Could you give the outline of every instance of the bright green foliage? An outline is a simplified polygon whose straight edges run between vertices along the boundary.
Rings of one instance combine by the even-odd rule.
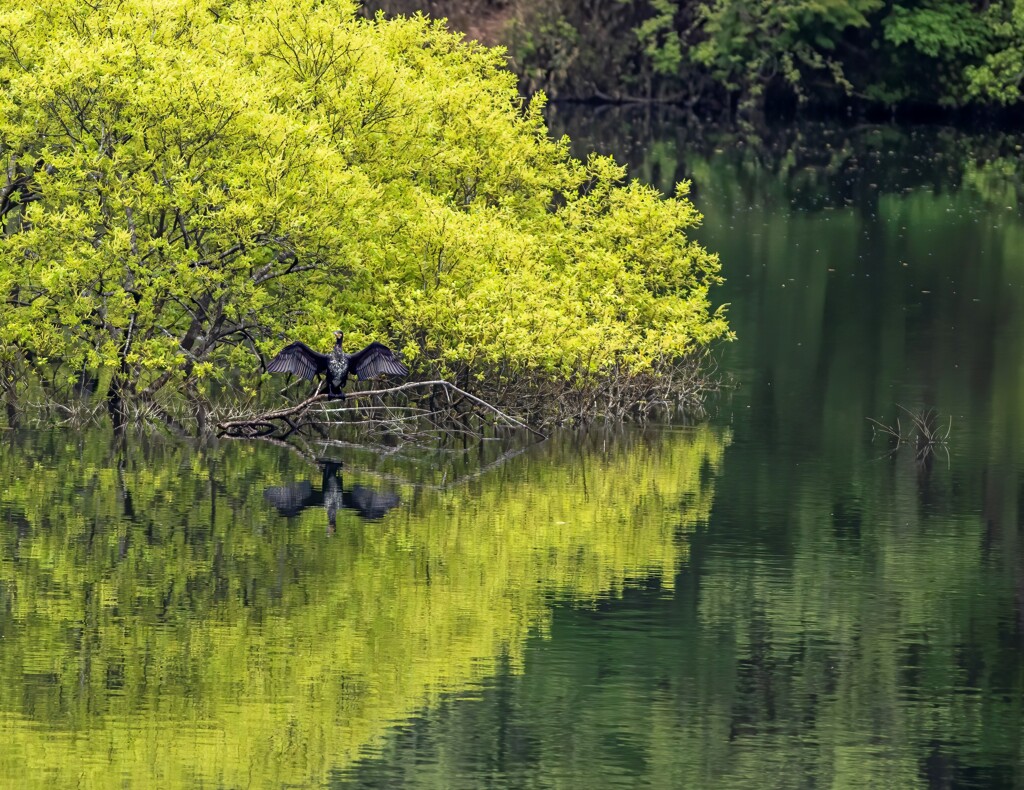
[[[635,31],[643,46],[643,52],[650,59],[655,73],[663,75],[670,75],[678,72],[684,61],[682,44],[680,35],[675,29],[675,20],[679,10],[677,0],[651,0],[651,7],[655,14],[640,24]]]
[[[717,81],[752,104],[759,103],[766,87],[782,79],[800,99],[822,98],[838,92],[891,104],[903,101],[958,106],[977,100],[1011,103],[1019,94],[1021,52],[1024,40],[1021,5],[1015,0],[985,4],[984,8],[955,0],[899,0],[891,4],[875,0],[831,0],[824,2],[789,0],[781,3],[710,0],[705,4],[703,32],[691,52],[696,63],[710,68]]]
[[[742,0],[713,0],[704,6],[704,39],[692,52],[696,62],[710,68],[713,74],[727,89],[739,91],[747,97],[757,97],[776,75],[780,76],[801,95],[805,72],[826,70],[838,81],[845,82],[840,62],[831,55],[845,30],[868,26],[867,15],[882,6],[882,0],[795,0],[746,2]]]
[[[527,636],[546,632],[554,600],[586,607],[619,594],[632,583],[656,577],[668,589],[688,553],[687,535],[708,517],[728,435],[704,426],[688,434],[636,435],[626,442],[554,443],[453,488],[398,486],[403,503],[380,522],[361,522],[350,510],[339,513],[337,533],[328,538],[322,508],[286,521],[263,501],[264,487],[319,474],[273,446],[233,443],[203,454],[180,444],[118,449],[101,435],[36,434],[0,445],[0,503],[10,528],[0,538],[0,736],[0,775],[20,788],[107,787],[321,787],[400,721],[447,693],[475,687],[504,661],[521,667]],[[343,484],[382,485],[377,479],[347,471]]]
[[[80,369],[112,376],[121,395],[150,397],[169,390],[210,393],[215,385],[236,384],[232,369],[258,369],[254,349],[270,353],[288,336],[323,347],[333,327],[346,329],[352,344],[389,337],[415,366],[486,373],[497,362],[562,376],[570,369],[596,375],[618,358],[641,370],[660,357],[679,357],[728,331],[721,314],[710,312],[707,289],[717,281],[718,261],[685,235],[700,218],[684,195],[665,200],[653,190],[625,182],[622,169],[602,157],[583,163],[568,157],[566,141],[550,140],[540,114],[543,99],[523,104],[498,52],[467,43],[424,18],[360,20],[345,0],[107,0],[91,5],[65,0],[14,0],[0,14],[0,161],[5,172],[0,243],[0,337],[9,367],[24,357],[59,385]]]
[[[881,19],[880,37],[871,43],[877,52],[878,64],[869,79],[862,77],[858,81],[867,97],[890,104],[908,100],[947,106],[958,106],[967,102],[968,64],[976,63],[993,46],[990,14],[978,12],[968,4],[928,0],[893,6],[890,12]]]
[[[992,34],[998,45],[988,52],[982,64],[967,68],[970,97],[993,102],[1005,105],[1017,104],[1022,96],[1021,85],[1024,80],[1024,2],[1020,0],[1006,0],[991,7],[989,15],[992,25]]]
[[[983,43],[984,27],[982,18],[972,13],[969,6],[937,2],[933,4],[913,7],[894,6],[891,14],[885,19],[884,32],[886,40],[898,46],[906,44],[916,49],[922,54],[932,58],[956,56],[963,53],[978,54]]]

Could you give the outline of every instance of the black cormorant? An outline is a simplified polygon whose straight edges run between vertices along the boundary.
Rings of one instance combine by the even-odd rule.
[[[344,398],[343,389],[351,372],[361,379],[373,378],[381,374],[401,376],[407,375],[409,371],[392,349],[378,342],[372,342],[360,351],[350,354],[343,352],[343,332],[335,331],[336,343],[329,354],[319,353],[300,341],[293,342],[283,348],[266,367],[269,373],[291,373],[310,380],[321,374],[326,374],[328,398]]]
[[[382,518],[387,512],[400,504],[398,493],[379,491],[359,485],[345,491],[339,471],[342,465],[336,461],[322,461],[323,469],[321,489],[315,492],[311,482],[303,481],[280,486],[267,487],[264,491],[264,499],[282,515],[288,517],[297,515],[305,508],[323,506],[328,517],[328,534],[334,534],[338,509],[352,509],[361,517],[370,521]]]

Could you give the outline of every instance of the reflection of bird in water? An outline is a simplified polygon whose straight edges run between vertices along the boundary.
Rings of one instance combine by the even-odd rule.
[[[409,371],[392,349],[378,342],[373,342],[360,351],[350,354],[343,352],[343,332],[335,331],[336,342],[330,354],[319,353],[300,341],[296,341],[284,347],[267,366],[268,373],[290,373],[312,381],[317,375],[326,374],[329,398],[343,399],[349,373],[353,373],[362,380],[373,378],[382,374],[401,376],[407,375]]]
[[[286,517],[295,516],[306,508],[322,506],[326,511],[328,519],[328,534],[334,534],[338,510],[344,508],[354,510],[362,518],[370,520],[380,519],[389,511],[400,504],[399,495],[393,492],[381,492],[357,484],[348,490],[344,489],[340,473],[341,464],[334,461],[324,461],[321,487],[319,491],[314,490],[310,481],[304,481],[278,486],[272,486],[264,489],[264,499]]]

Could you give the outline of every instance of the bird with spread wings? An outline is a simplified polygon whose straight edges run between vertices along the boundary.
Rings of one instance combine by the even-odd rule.
[[[410,372],[392,349],[379,342],[372,342],[360,351],[350,354],[343,351],[343,332],[335,331],[335,344],[330,353],[324,354],[316,351],[300,341],[293,342],[283,348],[267,366],[267,371],[273,373],[290,373],[311,381],[318,375],[326,375],[328,398],[343,399],[345,395],[343,391],[350,373],[356,375],[361,381],[383,375],[405,376]]]
[[[306,480],[264,488],[264,500],[276,508],[281,515],[287,517],[296,516],[307,508],[322,506],[326,511],[328,522],[327,534],[334,534],[338,514],[341,509],[354,510],[359,517],[368,520],[380,520],[401,502],[399,495],[394,492],[378,490],[359,485],[345,488],[341,476],[341,462],[324,459],[319,459],[322,469],[322,480],[320,490],[315,490],[311,481]]]

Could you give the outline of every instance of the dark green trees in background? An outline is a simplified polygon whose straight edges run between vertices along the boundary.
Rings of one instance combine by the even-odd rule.
[[[880,0],[843,0],[836,2],[714,0],[702,8],[699,37],[691,54],[693,62],[707,67],[718,84],[739,95],[741,102],[757,101],[766,89],[784,87],[799,99],[834,101],[846,98],[891,105],[907,102],[954,107],[972,104],[1013,104],[1019,100],[1024,10],[1011,0],[988,4],[939,0],[884,2]]]
[[[1016,0],[969,2],[958,0],[602,0],[541,2],[537,0],[492,0],[485,2],[393,0],[377,4],[389,11],[443,13],[472,34],[492,35],[509,46],[511,60],[526,90],[545,89],[550,95],[623,99],[667,99],[689,103],[710,102],[746,110],[763,108],[769,99],[832,105],[856,102],[889,107],[903,104],[948,107],[1016,105],[1020,100],[1024,65],[1024,5]]]

